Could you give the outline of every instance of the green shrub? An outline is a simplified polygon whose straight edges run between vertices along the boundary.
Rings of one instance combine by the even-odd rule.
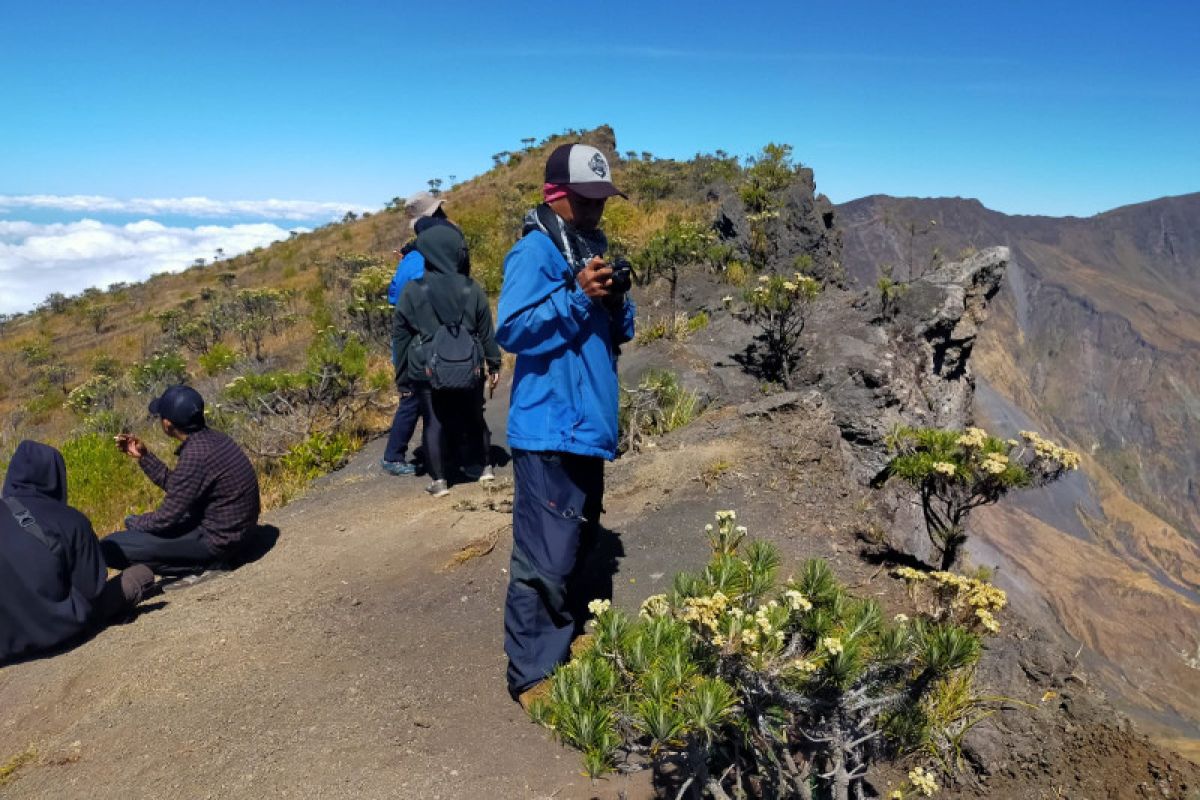
[[[622,387],[619,411],[619,439],[621,452],[635,451],[640,449],[646,438],[667,433],[688,424],[696,418],[702,410],[699,395],[681,386],[676,375],[666,371],[649,371],[635,388]]]
[[[756,354],[759,369],[767,379],[779,381],[786,388],[791,388],[793,370],[801,352],[800,340],[806,323],[808,306],[821,291],[820,282],[797,271],[791,279],[776,274],[759,276],[756,286],[744,292],[744,299],[748,306],[751,319],[760,329],[759,339],[763,345],[763,350]]]
[[[926,617],[885,619],[877,601],[854,597],[842,587],[823,560],[808,560],[795,578],[779,582],[780,556],[772,545],[745,541],[747,530],[737,525],[735,512],[724,510],[708,528],[713,557],[702,572],[676,574],[671,592],[646,598],[636,619],[597,599],[589,607],[595,617],[591,644],[552,676],[549,693],[531,704],[530,714],[566,744],[582,751],[585,771],[594,777],[615,768],[619,761],[671,761],[682,772],[681,798],[690,785],[694,796],[813,797],[812,785],[836,800],[863,796],[861,783],[872,762],[919,741],[939,741],[926,701],[950,680],[965,681],[981,650],[980,634],[952,622]]]
[[[1002,440],[979,428],[969,428],[964,431],[900,427],[888,437],[889,448],[896,454],[888,466],[885,480],[894,477],[903,481],[915,490],[921,503],[928,535],[939,556],[942,570],[949,569],[956,561],[961,546],[967,539],[966,525],[968,516],[974,508],[995,503],[1012,489],[1046,486],[1080,465],[1080,455],[1029,431],[1021,432],[1022,442],[1015,439]]]
[[[317,433],[289,449],[288,453],[282,457],[281,462],[283,468],[290,473],[305,480],[311,480],[342,467],[357,448],[354,441],[346,432],[337,433]]]
[[[157,395],[169,386],[186,383],[189,377],[185,359],[175,350],[164,350],[156,353],[143,363],[133,366],[129,372],[130,381],[135,390],[140,393]]]
[[[207,376],[213,377],[235,366],[238,360],[238,353],[231,347],[218,341],[208,351],[198,357],[198,362],[201,368]]]
[[[98,412],[112,410],[119,392],[119,383],[115,378],[106,376],[95,376],[85,381],[70,392],[64,404],[73,411],[82,416],[87,416]]]
[[[68,482],[68,502],[88,516],[97,532],[101,534],[122,528],[124,516],[134,513],[141,513],[154,507],[161,493],[145,476],[134,461],[117,450],[111,435],[99,433],[87,433],[67,440],[60,448],[67,466]]]

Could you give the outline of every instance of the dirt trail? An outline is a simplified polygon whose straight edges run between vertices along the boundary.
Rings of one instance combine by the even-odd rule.
[[[424,494],[425,478],[394,478],[378,468],[383,441],[376,441],[343,470],[322,480],[307,496],[263,519],[282,531],[277,544],[263,559],[217,580],[157,600],[158,607],[65,653],[0,670],[0,763],[32,747],[38,755],[0,790],[3,797],[356,798],[564,798],[648,795],[648,776],[614,778],[594,786],[579,773],[579,760],[531,723],[505,693],[502,612],[510,548],[509,515],[484,509],[489,494],[479,485],[457,486],[449,497],[435,500]],[[494,551],[448,568],[460,548],[491,538],[497,541]],[[488,409],[497,442],[503,442],[503,406]],[[498,471],[502,484],[511,477],[504,467]]]

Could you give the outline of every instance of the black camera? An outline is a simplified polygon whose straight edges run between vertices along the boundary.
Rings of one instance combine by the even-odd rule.
[[[632,284],[632,267],[629,261],[624,258],[616,258],[609,265],[612,270],[611,281],[609,285],[609,291],[615,294],[624,294],[630,291]]]

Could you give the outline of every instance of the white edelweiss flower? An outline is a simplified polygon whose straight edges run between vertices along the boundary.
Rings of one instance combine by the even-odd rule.
[[[607,611],[611,608],[611,601],[603,599],[596,599],[588,603],[587,609],[590,613],[597,616]]]

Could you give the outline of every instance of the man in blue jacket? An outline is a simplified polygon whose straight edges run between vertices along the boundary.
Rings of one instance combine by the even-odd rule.
[[[607,159],[594,147],[578,144],[559,146],[547,160],[543,203],[527,215],[522,238],[506,256],[496,335],[501,346],[517,355],[507,430],[514,468],[513,549],[505,614],[505,649],[509,659],[507,678],[509,693],[525,705],[533,688],[569,657],[570,643],[585,621],[588,598],[579,596],[577,566],[584,562],[597,534],[604,487],[604,461],[616,457],[618,419],[617,359],[620,345],[633,337],[635,306],[624,292],[614,290],[612,268],[603,260],[608,243],[598,227],[607,198],[622,193],[612,184]]]

